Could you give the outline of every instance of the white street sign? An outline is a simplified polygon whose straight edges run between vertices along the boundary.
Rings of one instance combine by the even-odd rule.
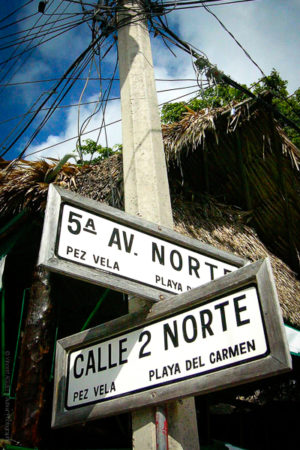
[[[263,357],[268,353],[268,345],[264,330],[256,286],[240,289],[235,293],[224,296],[183,312],[105,341],[70,353],[68,363],[68,374],[66,408],[72,408],[87,404],[105,401],[151,388],[189,379],[193,377]]]
[[[234,266],[200,254],[188,249],[158,238],[108,219],[102,217],[71,205],[64,204],[62,210],[57,252],[58,257],[109,272],[122,277],[138,281],[145,285],[157,287],[176,293],[184,292],[219,277],[236,269]]]
[[[50,269],[75,277],[154,300],[169,297],[171,293],[181,293],[225,275],[246,264],[245,260],[169,230],[114,209],[51,185],[49,191],[39,262]]]
[[[57,345],[53,418],[53,426],[58,427],[132,410],[136,408],[190,395],[196,395],[278,374],[291,368],[291,361],[279,305],[269,263],[265,260],[247,266],[230,274],[187,292],[154,304],[149,312],[132,314],[58,341]]]

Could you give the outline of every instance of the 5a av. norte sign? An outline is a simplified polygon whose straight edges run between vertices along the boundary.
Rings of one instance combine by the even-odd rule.
[[[169,297],[174,293],[179,294],[223,276],[245,265],[246,260],[184,236],[171,230],[130,215],[118,210],[51,185],[49,191],[39,259],[39,263],[51,270],[128,293],[134,294],[156,301]]]
[[[291,368],[291,360],[284,331],[280,309],[268,259],[247,266],[226,276],[162,302],[155,303],[150,312],[129,315],[58,341],[57,345],[53,416],[52,425],[58,427],[119,413],[189,395],[194,395],[251,381],[286,371]]]

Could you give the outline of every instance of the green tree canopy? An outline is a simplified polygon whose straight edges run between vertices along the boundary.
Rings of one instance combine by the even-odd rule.
[[[80,150],[83,158],[80,162],[82,164],[96,164],[114,154],[120,154],[122,151],[122,144],[117,144],[112,147],[114,148],[108,147],[104,147],[91,139],[84,140],[85,144],[80,146]]]
[[[176,122],[180,120],[190,107],[193,111],[198,111],[205,108],[213,108],[222,106],[228,104],[232,101],[241,101],[247,98],[247,95],[237,89],[224,84],[220,84],[209,88],[205,90],[201,98],[195,98],[187,102],[172,103],[163,106],[161,117],[162,123],[166,124]],[[272,102],[282,114],[295,123],[300,129],[300,88],[297,89],[294,94],[290,96],[287,89],[287,81],[283,80],[274,68],[271,74],[253,85],[252,92],[258,95],[267,90],[271,92],[273,96]],[[300,134],[293,128],[286,125],[284,119],[279,119],[280,123],[287,135],[292,141],[296,145],[300,148]]]
[[[283,115],[294,122],[300,129],[300,87],[291,95],[289,95],[287,88],[288,81],[282,79],[277,71],[273,69],[270,75],[261,81],[254,89],[254,93],[259,94],[265,90],[269,90],[273,95],[272,102]],[[288,127],[282,118],[278,120],[289,138],[296,146],[300,148],[300,137],[299,132],[289,126]]]

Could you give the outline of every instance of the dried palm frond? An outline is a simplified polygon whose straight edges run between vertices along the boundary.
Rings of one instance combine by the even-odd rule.
[[[245,102],[235,106],[235,117],[231,116],[228,107],[212,109],[195,113],[187,112],[181,122],[163,126],[169,178],[176,229],[180,232],[254,261],[269,255],[271,259],[282,309],[285,320],[300,328],[300,285],[292,271],[285,263],[296,269],[294,258],[299,258],[300,240],[300,185],[299,170],[300,152],[286,137],[280,127],[266,111],[251,102]],[[0,159],[0,212],[2,218],[20,212],[25,208],[34,212],[44,210],[48,188],[47,176],[57,165],[57,160],[48,161],[17,161],[11,167],[9,162]],[[96,165],[82,167],[65,163],[53,181],[61,186],[98,201],[105,202],[117,208],[123,208],[123,180],[121,155],[114,155]]]
[[[0,172],[0,215],[12,214],[16,214],[26,208],[36,211],[44,211],[49,184],[45,182],[46,177],[50,170],[56,167],[58,161],[50,163],[44,160],[40,160],[35,162],[22,160],[17,161],[13,161],[13,165],[7,164]],[[67,188],[72,178],[87,168],[69,164],[65,164],[56,177],[55,182]]]
[[[191,237],[198,239],[198,240],[247,259],[252,262],[268,257],[270,258],[282,312],[285,321],[296,327],[300,328],[300,282],[296,277],[294,272],[281,260],[269,251],[259,238],[252,228],[244,224],[240,212],[234,208],[229,209],[227,205],[223,205],[211,199],[207,199],[207,207],[205,210],[202,204],[192,203],[188,203],[177,198],[173,205],[175,227],[176,231]]]
[[[290,142],[278,124],[262,106],[248,99],[239,105],[235,105],[234,122],[228,106],[208,111],[201,111],[195,114],[186,114],[179,123],[162,126],[167,158],[170,168],[170,172],[178,167],[185,188],[194,193],[209,193],[227,204],[236,205],[249,212],[248,218],[264,242],[278,255],[289,263],[295,270],[299,270],[300,236],[299,230],[300,220],[300,150]]]

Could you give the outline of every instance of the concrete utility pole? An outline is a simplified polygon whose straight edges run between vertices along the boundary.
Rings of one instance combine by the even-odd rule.
[[[166,227],[173,228],[173,222],[165,158],[162,138],[160,117],[158,107],[151,50],[147,21],[144,19],[142,7],[136,0],[126,0],[123,4],[122,12],[118,14],[118,40],[122,119],[124,188],[125,192],[125,211]],[[149,449],[182,449],[195,450],[199,449],[199,444],[194,399],[190,398],[183,400],[175,401],[166,407],[167,415],[162,407],[157,408],[156,417],[154,408],[145,408],[132,413],[133,441],[133,448],[138,450]],[[151,305],[141,299],[131,298],[129,302],[129,308],[131,312]],[[157,438],[155,423],[164,423],[162,415],[168,419],[168,435],[164,443],[163,432],[158,425]]]

